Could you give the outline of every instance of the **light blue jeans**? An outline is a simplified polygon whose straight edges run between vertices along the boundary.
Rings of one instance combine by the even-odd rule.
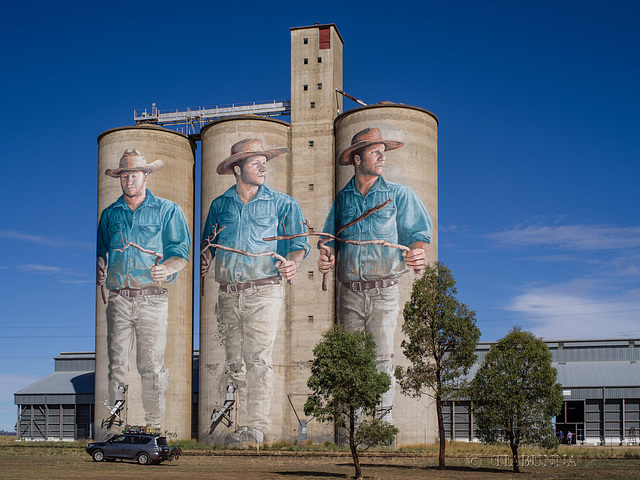
[[[165,394],[169,381],[169,377],[164,360],[166,345],[168,321],[168,294],[141,296],[129,298],[110,293],[106,312],[107,322],[107,341],[109,364],[109,392],[110,406],[115,404],[118,385],[126,383],[125,379],[130,367],[129,363],[135,337],[137,369],[141,379],[142,403],[145,414],[146,425],[160,426],[162,415],[165,409]]]
[[[394,368],[394,339],[399,311],[399,291],[397,285],[385,288],[378,288],[362,291],[352,291],[340,282],[338,308],[338,322],[343,325],[347,331],[363,330],[372,334],[376,344],[376,364],[377,370],[388,374],[391,379],[391,385],[388,391],[383,394],[380,405],[384,407],[393,407],[395,385]],[[383,420],[391,421],[389,413]]]
[[[269,411],[273,392],[273,367],[272,356],[274,343],[279,325],[284,293],[283,285],[264,285],[233,293],[219,292],[217,309],[219,326],[225,350],[227,380],[238,386],[237,397],[240,424],[257,428],[264,432],[270,425]]]

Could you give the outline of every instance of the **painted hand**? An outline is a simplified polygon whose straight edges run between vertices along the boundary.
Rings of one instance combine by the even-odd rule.
[[[402,254],[408,267],[414,270],[420,270],[425,267],[426,261],[426,252],[421,248],[417,248],[406,252],[408,251],[403,251]]]
[[[288,260],[284,262],[279,261],[275,264],[278,269],[280,276],[288,280],[293,279],[296,274],[297,270],[297,265],[294,261]]]
[[[334,267],[335,263],[335,255],[331,254],[328,250],[322,249],[317,263],[318,265],[318,269],[322,274],[326,274],[330,272],[330,270]]]
[[[97,264],[96,281],[97,285],[103,285],[105,284],[107,275],[105,262],[104,261],[101,257],[97,257]]]
[[[201,277],[203,277],[206,275],[211,264],[211,260],[206,254],[200,256],[201,270]]]
[[[166,281],[169,275],[167,267],[162,264],[158,264],[160,265],[155,265],[150,267],[152,277],[154,281],[159,282]]]

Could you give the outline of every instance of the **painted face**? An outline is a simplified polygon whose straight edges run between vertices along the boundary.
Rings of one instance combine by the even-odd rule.
[[[372,145],[366,148],[363,154],[363,158],[359,156],[360,162],[357,167],[361,174],[375,176],[381,176],[383,172],[384,164],[386,160],[384,154],[386,147],[384,143]]]
[[[136,197],[144,194],[146,186],[146,174],[141,171],[132,171],[130,172],[123,172],[120,176],[121,185],[123,193],[126,197]]]
[[[240,168],[241,172],[240,177],[243,183],[250,185],[257,186],[263,185],[265,181],[267,168],[266,165],[267,160],[265,156],[259,155],[249,157],[245,162],[244,166]]]

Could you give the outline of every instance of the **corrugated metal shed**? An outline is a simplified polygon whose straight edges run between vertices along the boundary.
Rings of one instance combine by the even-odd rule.
[[[640,386],[640,363],[636,362],[612,361],[587,361],[581,362],[552,363],[557,370],[558,374],[557,382],[564,386],[569,387],[636,387]]]
[[[94,391],[94,381],[95,373],[92,371],[63,371],[61,372],[55,372],[43,378],[15,393],[15,397],[26,395],[57,395],[66,394],[70,395],[89,394],[93,395]],[[16,404],[22,403],[16,398]]]

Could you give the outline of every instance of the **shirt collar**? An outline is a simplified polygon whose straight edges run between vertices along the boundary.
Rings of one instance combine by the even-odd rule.
[[[380,191],[382,192],[389,191],[389,188],[387,183],[381,175],[371,188],[367,194],[368,195]],[[361,195],[355,184],[355,177],[354,175],[345,187],[344,191],[350,191],[359,195]]]
[[[255,197],[250,201],[259,200],[268,200],[274,198],[271,190],[265,183],[259,187],[258,191]],[[230,198],[242,203],[238,194],[236,190],[236,185],[234,184],[222,195],[229,198]]]
[[[149,189],[146,189],[146,193],[145,198],[142,204],[137,208],[150,207],[154,207],[158,205],[158,203],[156,198]],[[115,203],[119,207],[131,210],[129,206],[125,203],[124,195],[121,195]]]

